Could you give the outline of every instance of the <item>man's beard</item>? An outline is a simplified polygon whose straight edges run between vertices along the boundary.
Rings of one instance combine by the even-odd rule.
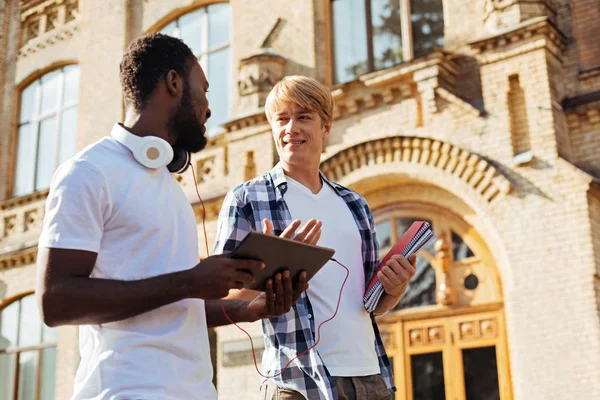
[[[203,124],[199,122],[197,117],[194,111],[194,107],[191,99],[189,86],[185,83],[181,101],[174,116],[169,123],[170,131],[176,138],[174,146],[192,153],[200,152],[207,144],[207,139],[203,132],[204,128]]]

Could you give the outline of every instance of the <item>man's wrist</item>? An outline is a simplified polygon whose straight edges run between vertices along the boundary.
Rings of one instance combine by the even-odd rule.
[[[173,295],[182,299],[191,298],[200,298],[200,296],[195,292],[196,288],[193,281],[193,275],[190,269],[176,272],[171,275],[170,286],[170,290],[175,294]]]

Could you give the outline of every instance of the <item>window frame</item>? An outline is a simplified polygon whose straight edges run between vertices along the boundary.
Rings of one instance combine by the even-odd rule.
[[[402,60],[399,64],[406,63],[414,60],[414,47],[412,30],[411,7],[411,0],[393,0],[399,4],[399,8],[401,25]],[[329,25],[329,41],[327,50],[329,54],[330,66],[328,70],[329,74],[328,80],[334,85],[345,83],[349,81],[338,81],[336,75],[335,39],[334,30],[334,16],[332,3],[337,0],[322,0],[327,2],[327,18]],[[381,69],[375,69],[375,63],[373,49],[373,31],[371,9],[371,0],[364,0],[366,25],[367,29],[366,35],[367,43],[367,63],[368,69],[367,74]],[[445,0],[441,0],[444,17],[444,26],[447,26],[446,21],[446,11]]]
[[[230,1],[209,1],[184,8],[163,18],[148,31],[153,32],[161,32],[171,24],[175,24],[176,37],[180,38],[179,29],[179,22],[182,17],[198,11],[203,10],[202,17],[202,33],[201,42],[202,51],[197,53],[192,50],[206,77],[209,79],[208,59],[210,55],[229,48],[229,68],[227,72],[228,76],[229,84],[227,91],[229,98],[229,103],[227,106],[227,116],[225,120],[214,127],[214,133],[207,130],[206,134],[209,139],[219,136],[220,126],[232,118],[232,113],[234,96],[232,96],[234,85],[233,66],[232,51],[233,45],[232,36],[233,28],[232,7]],[[229,27],[229,39],[227,44],[217,46],[209,50],[209,15],[208,11],[209,7],[221,4],[228,4],[230,14]]]
[[[40,400],[41,394],[42,365],[43,363],[43,350],[51,348],[58,348],[58,340],[46,342],[42,342],[43,336],[44,324],[42,320],[40,327],[40,342],[39,344],[22,347],[17,346],[4,349],[0,349],[0,355],[9,354],[15,354],[13,368],[14,371],[12,393],[12,400],[18,400],[20,372],[20,357],[21,353],[31,351],[37,351],[38,357],[36,363],[35,399]],[[9,306],[30,296],[35,296],[35,291],[27,291],[0,302],[0,319],[3,311]],[[21,320],[21,305],[19,305],[19,309],[17,321],[17,341],[19,337]],[[56,373],[56,364],[54,367]],[[55,397],[55,393],[53,393],[53,398]],[[56,374],[55,376],[55,384],[56,382]]]
[[[60,146],[62,134],[61,126],[64,112],[77,108],[79,121],[79,111],[80,97],[78,93],[77,101],[64,104],[65,84],[65,69],[72,66],[77,66],[81,72],[79,63],[74,61],[65,61],[51,65],[33,76],[24,80],[15,88],[16,105],[13,117],[15,122],[14,127],[12,152],[13,156],[11,161],[12,171],[10,175],[9,198],[27,197],[35,193],[47,191],[48,187],[36,189],[38,177],[37,171],[40,152],[39,146],[40,124],[43,120],[56,116],[56,129],[57,133],[56,148],[56,166],[57,168],[60,155]],[[18,151],[21,138],[21,127],[26,124],[31,125],[33,132],[35,150],[33,158],[34,167],[32,189],[22,193],[16,193],[19,156]],[[48,75],[59,70],[59,86],[57,90],[57,106],[54,110],[41,114],[39,109],[41,105],[42,87],[42,79]],[[31,117],[22,122],[21,110],[23,102],[23,94],[27,89],[36,84]],[[79,78],[77,88],[79,92],[81,85],[81,78]]]

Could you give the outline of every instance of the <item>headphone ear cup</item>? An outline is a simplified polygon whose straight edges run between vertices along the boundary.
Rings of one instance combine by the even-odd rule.
[[[173,147],[173,158],[171,162],[167,166],[168,170],[172,173],[182,174],[187,168],[190,164],[191,156],[189,152],[183,149],[177,147]]]
[[[149,168],[155,169],[163,167],[169,163],[173,158],[173,150],[170,144],[164,140],[156,137],[147,136],[140,139],[138,146],[132,150],[134,157],[141,164]]]

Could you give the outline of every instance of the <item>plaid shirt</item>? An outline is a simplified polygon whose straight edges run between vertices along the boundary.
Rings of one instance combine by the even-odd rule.
[[[227,194],[220,212],[214,254],[226,253],[234,250],[251,230],[262,231],[262,222],[265,217],[273,222],[274,232],[278,236],[293,220],[283,197],[287,190],[287,183],[282,167],[278,164],[270,172],[238,186]],[[262,373],[270,376],[278,374],[290,359],[314,345],[316,332],[314,318],[307,318],[313,313],[309,298],[304,291],[291,311],[279,317],[262,320],[264,334],[265,348],[262,365]],[[307,399],[334,400],[338,398],[334,379],[330,375],[316,349],[314,348],[290,364],[285,371],[274,379],[279,387],[296,391],[302,393]],[[379,262],[378,245],[375,234],[373,217],[364,198],[356,193],[330,181],[321,173],[322,180],[330,185],[346,203],[352,214],[358,227],[362,241],[362,252],[366,285],[370,281]],[[376,340],[374,344],[378,359],[381,373],[391,391],[395,391],[391,369],[374,316],[370,314]]]

